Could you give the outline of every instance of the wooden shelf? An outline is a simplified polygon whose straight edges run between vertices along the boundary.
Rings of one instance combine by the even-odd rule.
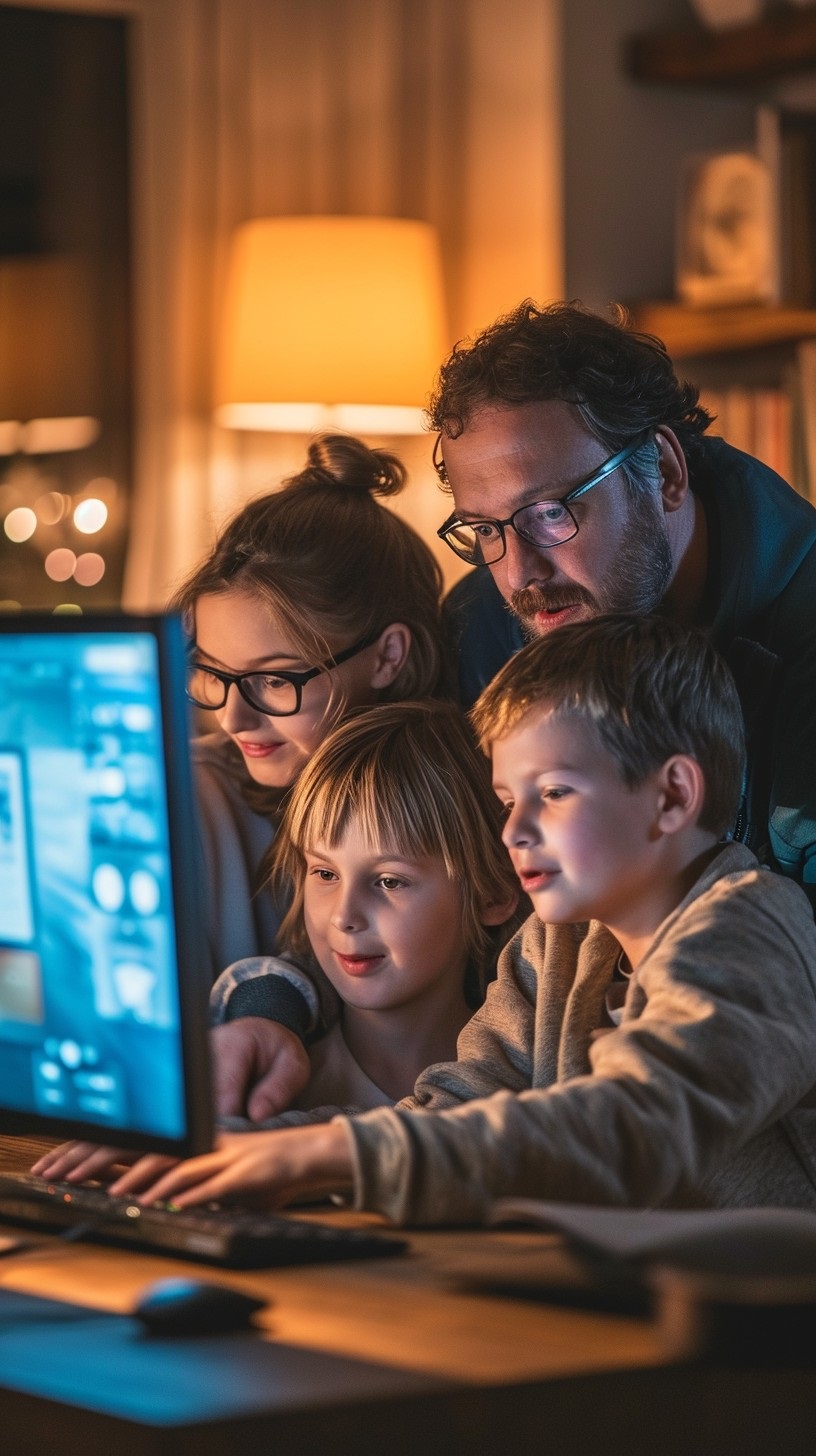
[[[629,312],[637,330],[655,335],[663,341],[672,358],[719,354],[795,342],[816,336],[816,311],[778,305],[750,305],[697,309],[669,301],[663,302],[629,304]]]
[[[628,46],[627,65],[629,73],[638,80],[684,85],[746,86],[781,75],[816,67],[816,6],[799,10],[781,8],[773,10],[757,22],[718,31],[701,27],[651,32],[633,37]]]

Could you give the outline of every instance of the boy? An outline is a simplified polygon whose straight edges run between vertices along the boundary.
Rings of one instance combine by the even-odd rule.
[[[640,1206],[730,1206],[768,1204],[816,1207],[816,1108],[804,1106],[816,1076],[816,928],[803,890],[759,865],[747,847],[720,841],[739,795],[743,756],[740,706],[730,673],[704,638],[666,620],[619,614],[571,624],[528,645],[507,663],[474,708],[475,731],[492,756],[494,785],[507,813],[503,837],[535,911],[501,955],[497,982],[458,1040],[458,1060],[423,1072],[411,1100],[320,1127],[232,1136],[215,1151],[154,1179],[159,1165],[144,1161],[113,1185],[116,1192],[147,1186],[146,1197],[188,1202],[250,1194],[272,1203],[309,1193],[352,1189],[356,1207],[379,1210],[402,1224],[482,1222],[496,1197],[515,1196]]]

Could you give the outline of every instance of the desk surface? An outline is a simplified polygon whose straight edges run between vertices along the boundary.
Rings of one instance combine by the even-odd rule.
[[[44,1236],[44,1245],[29,1256],[0,1263],[0,1287],[124,1313],[151,1280],[178,1274],[219,1280],[268,1297],[272,1306],[257,1319],[273,1339],[302,1347],[386,1363],[400,1369],[464,1381],[496,1383],[508,1380],[657,1363],[662,1359],[654,1328],[646,1321],[552,1307],[466,1291],[456,1287],[468,1277],[538,1259],[542,1247],[557,1245],[557,1238],[510,1230],[412,1232],[410,1253],[389,1259],[252,1271],[221,1270],[184,1261],[90,1244],[64,1244]],[[0,1169],[28,1167],[33,1143],[0,1137]],[[319,1214],[298,1210],[298,1215],[335,1223],[380,1224],[382,1220],[321,1208]]]
[[[286,1439],[286,1456],[315,1451],[325,1440],[334,1456],[411,1452],[479,1455],[518,1448],[549,1431],[557,1456],[586,1451],[598,1440],[605,1455],[637,1449],[636,1434],[652,1416],[663,1429],[660,1452],[766,1450],[759,1440],[764,1419],[771,1451],[800,1449],[781,1438],[787,1401],[779,1384],[792,1381],[798,1408],[813,1383],[812,1371],[775,1373],[772,1383],[756,1372],[716,1372],[717,1388],[711,1386],[712,1372],[666,1365],[656,1328],[650,1321],[495,1295],[466,1281],[527,1267],[534,1271],[557,1243],[541,1233],[506,1231],[416,1232],[408,1254],[391,1259],[288,1269],[221,1271],[167,1258],[48,1239],[30,1254],[0,1262],[0,1288],[126,1316],[137,1294],[153,1279],[181,1273],[220,1280],[269,1298],[270,1306],[257,1317],[263,1334],[147,1342],[130,1318],[64,1325],[51,1355],[45,1326],[39,1338],[43,1368],[31,1370],[30,1350],[11,1319],[0,1321],[0,1425],[19,1432],[19,1451],[53,1450],[56,1420],[62,1456],[116,1442],[117,1452],[227,1452],[239,1431],[249,1440]],[[112,1362],[95,1395],[93,1353],[73,1385],[56,1367],[73,1339],[78,1357],[104,1347]],[[193,1389],[199,1379],[202,1419],[169,1399],[151,1404],[150,1390]],[[29,1166],[31,1145],[4,1137],[0,1142],[0,1168]],[[701,1409],[679,1416],[692,1387],[708,1407],[711,1445],[702,1444]],[[732,1392],[727,1403],[741,1417],[723,1425],[723,1380]],[[321,1220],[361,1222],[354,1214],[320,1210]],[[135,1407],[125,1388],[134,1381],[142,1386]],[[763,1411],[747,1412],[764,1389]],[[213,1394],[214,1383],[225,1391],[223,1409]],[[740,1421],[746,1421],[752,1444],[740,1437]],[[677,1408],[666,1423],[666,1401]],[[816,1396],[808,1397],[816,1421]]]

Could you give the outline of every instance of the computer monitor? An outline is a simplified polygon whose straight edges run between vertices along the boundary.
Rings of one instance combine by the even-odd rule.
[[[172,616],[0,614],[0,1127],[7,1132],[82,1139],[136,1149],[147,1148],[183,1156],[211,1147],[213,1124],[208,1063],[206,962],[201,950],[195,823],[189,762],[183,630]]]

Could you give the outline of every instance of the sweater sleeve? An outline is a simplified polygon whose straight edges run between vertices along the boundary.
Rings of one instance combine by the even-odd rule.
[[[216,980],[210,993],[210,1018],[213,1025],[250,1016],[256,1016],[275,1021],[289,1028],[305,1041],[336,1021],[339,1002],[336,993],[315,963],[307,969],[286,953],[276,956],[247,957],[226,968]]]
[[[718,881],[706,894],[666,921],[631,984],[621,1025],[592,1043],[589,1071],[545,1088],[507,1089],[431,1112],[380,1108],[348,1122],[356,1151],[355,1196],[357,1207],[380,1210],[399,1223],[482,1223],[496,1197],[519,1196],[590,1203],[649,1206],[693,1201],[697,1189],[802,1099],[813,1084],[816,1065],[816,931],[808,903],[799,887],[767,871],[752,871]]]
[[[216,980],[210,994],[210,1018],[213,1025],[249,1016],[258,1016],[276,1021],[292,1030],[303,1040],[317,1028],[320,1008],[315,986],[303,969],[286,956],[257,956],[243,959],[226,968]]]

